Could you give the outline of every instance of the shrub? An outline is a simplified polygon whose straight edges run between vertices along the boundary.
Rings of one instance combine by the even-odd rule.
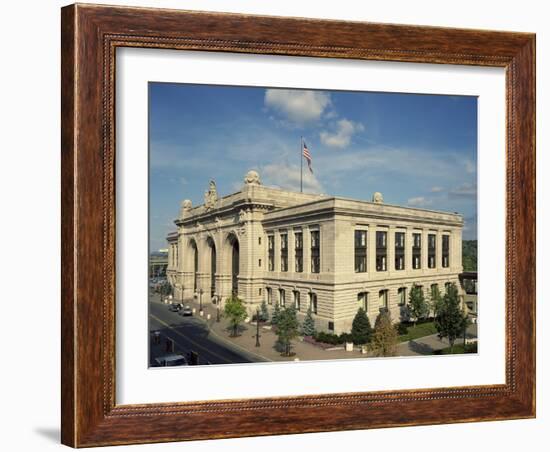
[[[323,332],[322,331],[320,332],[316,332],[314,337],[316,341],[326,343],[333,345],[337,345],[342,343],[345,341],[341,338],[342,337],[335,334]]]
[[[348,342],[353,342],[353,335],[350,333],[341,333],[339,337],[339,343],[342,344]]]
[[[351,333],[354,344],[365,344],[369,342],[371,338],[372,332],[372,328],[369,320],[364,309],[360,307],[357,312],[352,324],[352,328]]]
[[[302,325],[302,334],[305,336],[314,336],[316,331],[315,328],[315,322],[312,315],[312,311],[311,306],[307,309],[307,313]]]
[[[408,328],[406,324],[402,323],[398,323],[395,325],[398,335],[404,335],[408,334]]]

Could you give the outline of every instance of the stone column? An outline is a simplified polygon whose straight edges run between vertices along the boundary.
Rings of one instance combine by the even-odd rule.
[[[372,276],[376,274],[376,224],[368,224],[367,241],[367,272]]]
[[[197,288],[197,293],[201,288],[203,291],[203,304],[204,302],[204,294],[208,294],[210,290],[210,279],[209,256],[210,249],[206,241],[206,236],[203,232],[197,242],[198,256]]]
[[[303,235],[303,273],[306,274],[311,273],[311,241],[310,230],[307,226],[302,229]]]
[[[274,273],[280,273],[281,271],[281,248],[280,231],[278,230],[274,230],[273,234],[274,238]]]
[[[438,229],[436,235],[436,264],[435,268],[439,271],[442,267],[442,233],[441,229]]]
[[[387,270],[391,276],[395,271],[395,226],[391,225],[388,229],[387,234]]]
[[[405,233],[405,271],[409,273],[412,269],[412,259],[413,233],[411,227],[407,227]]]
[[[421,239],[422,240],[421,247],[421,267],[423,272],[427,271],[428,269],[428,230],[424,227],[421,232],[422,232]]]
[[[457,228],[452,230],[450,240],[450,267],[455,271],[459,273],[463,271],[462,260],[462,232],[461,228]]]
[[[183,299],[192,299],[194,291],[193,289],[194,269],[194,252],[192,248],[187,244],[189,239],[189,238],[183,235],[180,235],[180,243],[185,251],[184,252],[181,261],[181,282],[183,289]]]
[[[288,269],[288,273],[295,275],[295,241],[294,230],[290,227],[287,232],[287,243]]]

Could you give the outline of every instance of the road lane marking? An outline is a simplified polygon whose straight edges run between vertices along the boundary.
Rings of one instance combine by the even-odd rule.
[[[230,341],[219,335],[212,329],[210,328],[209,330],[210,334],[214,335],[216,337],[221,341],[231,346],[236,347],[242,350],[242,351],[255,356],[263,361],[272,362],[274,361],[262,355],[257,354],[241,346],[240,345]]]
[[[265,356],[254,352],[244,347],[225,338],[217,333],[214,329],[209,326],[207,321],[203,319],[193,317],[193,320],[197,320],[197,323],[206,325],[209,331],[209,333],[223,343],[232,348],[236,348],[247,355],[251,355],[255,357],[261,361],[259,362],[273,362],[275,361]],[[234,350],[230,350],[234,353],[238,354],[238,352]],[[155,316],[152,313],[151,316]]]
[[[210,350],[199,344],[182,333],[176,330],[168,324],[151,313],[150,316],[156,320],[159,323],[163,325],[175,333],[193,344],[197,347],[207,352],[207,353],[217,357],[223,361],[230,364],[233,362],[211,350]]]

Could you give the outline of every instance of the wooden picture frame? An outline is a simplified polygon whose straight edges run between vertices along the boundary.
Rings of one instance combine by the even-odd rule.
[[[382,427],[525,418],[535,417],[535,38],[533,34],[228,14],[137,8],[77,5],[62,8],[62,414],[62,443],[76,447],[360,429]],[[120,406],[115,403],[115,183],[115,50],[119,47],[136,47],[374,60],[503,67],[506,71],[506,384],[500,385],[336,394],[308,396]]]

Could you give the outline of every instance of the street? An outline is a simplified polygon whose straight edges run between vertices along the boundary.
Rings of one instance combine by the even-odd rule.
[[[192,351],[197,353],[199,357],[199,364],[225,364],[253,362],[249,357],[232,349],[209,333],[209,329],[203,320],[192,316],[184,317],[168,310],[168,305],[157,302],[149,302],[149,331],[159,331],[161,335],[161,341],[159,345],[150,347],[150,364],[152,366],[156,357],[172,352],[166,352],[166,337],[174,341],[174,353],[180,353],[186,356]]]

